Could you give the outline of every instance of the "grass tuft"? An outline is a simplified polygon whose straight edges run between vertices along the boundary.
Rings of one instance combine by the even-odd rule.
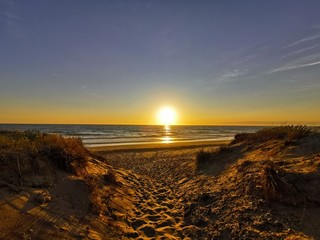
[[[230,149],[228,145],[221,145],[218,149],[211,151],[213,150],[207,151],[202,149],[196,153],[196,166],[198,170],[209,162],[215,159],[215,157],[219,155],[220,154],[227,153],[231,150]]]
[[[211,158],[213,154],[211,151],[206,151],[202,149],[196,153],[196,163],[197,165],[201,165],[208,162]]]

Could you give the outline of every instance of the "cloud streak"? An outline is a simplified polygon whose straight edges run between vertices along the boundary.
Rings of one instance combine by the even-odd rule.
[[[320,61],[315,61],[317,62],[313,62],[304,64],[296,65],[286,66],[278,68],[275,69],[267,73],[269,73],[270,74],[280,72],[291,70],[307,67],[313,66],[320,65]]]
[[[320,38],[320,33],[318,34],[317,34],[310,36],[304,38],[294,42],[282,48],[290,48],[300,44],[306,42],[318,39]]]
[[[289,91],[292,93],[297,93],[310,91],[314,91],[316,89],[320,88],[320,84],[315,84],[311,85],[307,85],[300,88]]]
[[[297,69],[308,67],[315,66],[320,64],[320,54],[314,54],[312,55],[311,55],[299,58],[289,62],[286,64],[280,67],[274,69],[266,73],[269,74],[280,72]]]
[[[38,36],[30,32],[30,31],[28,27],[24,22],[24,18],[23,20],[20,15],[17,13],[17,9],[16,2],[11,0],[4,2],[4,11],[0,14],[4,17],[5,27],[7,32],[11,35],[18,39],[25,39],[29,37],[38,37]]]
[[[215,82],[233,82],[239,79],[237,78],[241,76],[247,74],[248,70],[246,69],[233,69],[235,70],[228,71],[222,74],[217,78],[216,78]]]
[[[285,57],[283,58],[289,57],[300,54],[315,48],[319,46],[318,45],[314,45],[312,46],[303,48],[296,51],[290,53],[282,57]]]

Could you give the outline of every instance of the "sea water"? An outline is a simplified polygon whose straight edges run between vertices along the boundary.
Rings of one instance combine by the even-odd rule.
[[[247,133],[254,132],[265,127],[261,126],[165,126],[143,125],[80,125],[40,124],[0,124],[0,130],[35,130],[48,133],[59,134],[69,137],[76,137],[82,139],[85,146],[90,147],[106,146],[125,145],[146,144],[159,143],[168,144],[178,142],[213,141],[226,140],[232,140],[237,133]]]

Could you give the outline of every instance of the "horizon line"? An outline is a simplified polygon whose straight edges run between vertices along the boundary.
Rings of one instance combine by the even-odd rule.
[[[263,126],[278,126],[297,125],[316,126],[320,126],[320,122],[299,123],[279,122],[273,122],[271,123],[236,123],[214,124],[170,124],[170,126],[258,126],[256,127]],[[149,124],[127,123],[19,123],[15,122],[11,123],[6,122],[2,123],[0,121],[0,125],[103,125],[108,126],[106,125],[113,126],[166,126],[163,124]]]

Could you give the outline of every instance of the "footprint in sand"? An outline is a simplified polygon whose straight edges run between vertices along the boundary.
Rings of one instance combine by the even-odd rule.
[[[171,235],[175,232],[175,228],[170,226],[164,226],[166,227],[158,228],[157,227],[157,231],[160,232],[165,233],[169,233]]]
[[[175,199],[174,198],[170,196],[168,196],[167,199],[171,201]]]
[[[163,206],[159,207],[158,207],[154,209],[156,213],[160,213],[168,210],[168,208]]]
[[[172,219],[168,219],[162,222],[155,227],[160,228],[161,228],[174,225],[174,221],[170,220]]]
[[[168,197],[165,195],[157,195],[157,197],[156,195],[157,199],[162,201],[166,199]]]
[[[156,222],[160,220],[161,218],[161,216],[157,215],[148,215],[150,216],[146,216],[146,218],[153,222]]]
[[[139,229],[139,230],[143,232],[146,236],[150,238],[155,236],[156,232],[155,229],[150,226],[145,226]]]
[[[170,203],[167,203],[165,204],[167,208],[172,209],[174,208],[174,205]]]
[[[134,210],[134,213],[137,215],[141,215],[141,211],[139,210]]]
[[[154,203],[150,201],[145,204],[149,206],[149,207],[153,207],[154,205]]]
[[[157,194],[158,192],[159,194],[168,192],[168,190],[164,188],[157,190]]]
[[[141,226],[146,224],[146,221],[142,220],[138,220],[131,222],[131,224],[132,228],[136,230],[138,228]]]
[[[146,209],[144,212],[147,214],[152,215],[156,214],[158,212],[153,211],[155,210],[150,209]]]

